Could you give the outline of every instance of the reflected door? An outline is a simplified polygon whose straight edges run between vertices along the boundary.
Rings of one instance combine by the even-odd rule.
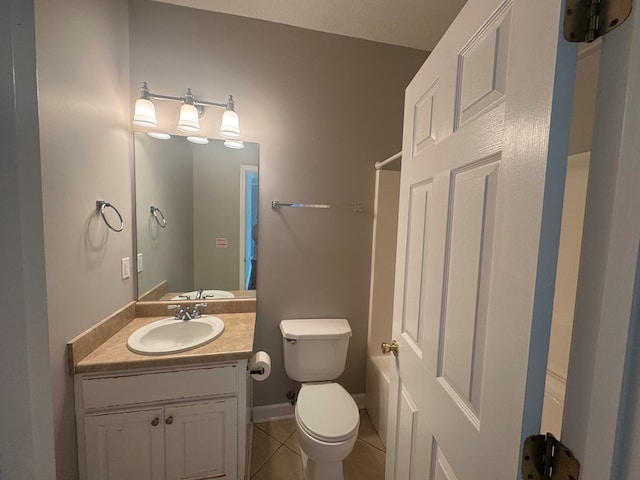
[[[241,168],[241,200],[240,204],[241,208],[240,217],[241,230],[240,235],[240,277],[240,290],[256,290],[256,284],[257,267],[258,217],[258,167],[251,165],[243,165]]]

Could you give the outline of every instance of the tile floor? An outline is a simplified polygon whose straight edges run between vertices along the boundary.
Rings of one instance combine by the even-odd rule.
[[[251,464],[251,480],[302,480],[302,468],[295,428],[295,419],[288,419],[254,425]],[[366,411],[362,410],[358,439],[352,452],[343,463],[345,480],[384,480],[385,449]]]

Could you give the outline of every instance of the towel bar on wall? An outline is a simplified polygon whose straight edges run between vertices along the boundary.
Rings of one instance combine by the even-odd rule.
[[[356,213],[361,213],[363,210],[363,206],[360,204],[349,205],[339,206],[335,206],[327,204],[311,204],[292,202],[288,202],[272,201],[272,209],[277,209],[283,207],[306,208],[324,209],[339,208],[345,208],[350,209]]]

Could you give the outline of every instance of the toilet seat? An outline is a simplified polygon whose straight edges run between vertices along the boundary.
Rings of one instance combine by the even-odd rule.
[[[359,425],[359,413],[357,405],[351,396],[340,384],[332,383],[303,384],[298,396],[295,411],[296,421],[304,431],[311,436],[321,441],[328,442],[341,442],[348,439],[357,433]]]

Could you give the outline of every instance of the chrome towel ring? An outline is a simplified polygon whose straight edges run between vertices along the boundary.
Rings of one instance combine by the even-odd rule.
[[[96,202],[96,209],[101,215],[104,221],[108,227],[112,230],[116,232],[121,232],[124,227],[124,223],[123,218],[117,208],[108,202],[100,200]],[[118,216],[120,221],[120,225],[118,229],[112,226],[106,217],[105,210],[108,207],[114,210]]]
[[[152,205],[151,207],[150,205],[150,211],[151,213],[154,217],[156,221],[161,228],[165,228],[166,226],[166,219],[163,213],[162,212],[159,208]],[[160,219],[158,216],[159,213]]]

